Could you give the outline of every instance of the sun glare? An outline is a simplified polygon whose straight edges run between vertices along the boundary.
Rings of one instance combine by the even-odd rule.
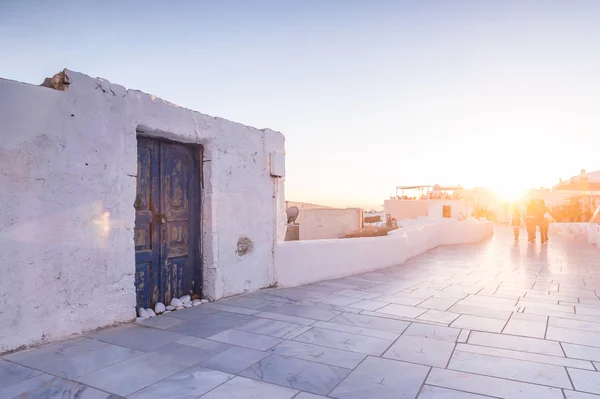
[[[522,199],[524,192],[525,191],[518,188],[506,186],[495,186],[494,190],[503,200],[508,202],[513,203],[517,202]]]

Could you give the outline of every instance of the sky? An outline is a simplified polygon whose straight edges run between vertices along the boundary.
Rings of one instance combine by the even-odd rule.
[[[491,187],[508,196],[530,187],[551,186],[583,169],[600,170],[600,1],[382,0],[216,0],[212,1],[104,0],[0,0],[0,77],[37,84],[65,68],[144,91],[189,108],[252,126],[281,131],[286,137],[286,199],[338,206],[376,207],[395,192],[395,185],[454,185]]]

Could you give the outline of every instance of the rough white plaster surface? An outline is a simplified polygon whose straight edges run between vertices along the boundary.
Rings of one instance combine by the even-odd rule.
[[[203,145],[202,248],[204,271],[204,294],[212,300],[272,285],[275,280],[273,248],[278,239],[283,240],[285,233],[285,215],[283,195],[283,179],[270,177],[269,153],[284,153],[284,136],[269,129],[261,130],[191,111],[150,95],[67,70],[71,85],[62,91],[0,79],[0,252],[0,352],[28,345],[55,340],[84,331],[135,319],[134,256],[133,232],[135,215],[133,206],[136,188],[137,154],[136,129],[150,136]],[[237,241],[241,236],[252,240],[254,250],[243,256],[236,255]]]
[[[325,239],[338,238],[359,230],[363,224],[363,211],[360,209],[348,208],[350,209],[306,209],[300,210],[299,215],[296,221],[299,225],[299,240],[305,240]]]
[[[593,244],[597,242],[597,233],[599,225],[594,223],[580,222],[581,223],[573,222],[567,223],[550,223],[549,228],[549,232],[550,234],[554,233],[582,240],[587,240],[588,243]]]
[[[466,200],[450,200],[442,199],[438,200],[434,199],[410,200],[388,199],[390,200],[384,200],[384,213],[389,214],[399,222],[406,219],[414,219],[421,217],[428,216],[430,208],[431,206],[439,207],[438,213],[443,205],[451,205],[451,218],[458,218],[461,212],[466,217],[470,215],[468,203]]]
[[[296,286],[333,278],[337,278],[396,265],[403,263],[410,258],[441,245],[465,244],[478,242],[493,234],[493,222],[470,220],[461,222],[454,220],[432,221],[424,219],[411,225],[394,231],[388,236],[361,238],[279,242],[276,248],[275,259],[279,286],[286,287]]]

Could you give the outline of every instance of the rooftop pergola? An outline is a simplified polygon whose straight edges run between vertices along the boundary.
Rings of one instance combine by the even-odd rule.
[[[460,186],[451,186],[429,185],[415,185],[411,186],[396,186],[396,197],[404,197],[404,190],[419,190],[419,197],[425,193],[434,192],[446,192],[451,191],[453,192],[462,191],[463,188]]]

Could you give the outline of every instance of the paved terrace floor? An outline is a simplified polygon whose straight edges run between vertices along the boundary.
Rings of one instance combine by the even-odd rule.
[[[465,399],[486,398],[586,399],[600,398],[600,302],[596,290],[600,289],[600,249],[560,237],[551,237],[550,245],[514,243],[508,229],[499,228],[495,237],[476,245],[438,248],[396,267],[296,288],[266,290],[160,316],[139,324],[128,324],[61,343],[11,354],[0,359],[0,398],[145,398],[260,399],[373,398]]]

